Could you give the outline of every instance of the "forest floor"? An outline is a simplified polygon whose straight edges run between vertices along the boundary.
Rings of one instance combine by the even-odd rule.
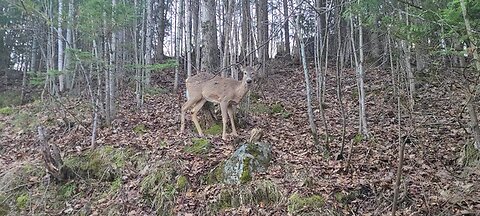
[[[354,70],[343,71],[343,85],[346,127],[344,160],[337,158],[342,141],[342,118],[336,93],[335,71],[328,71],[324,106],[331,154],[325,155],[318,151],[313,142],[308,124],[304,76],[300,66],[281,62],[273,62],[268,65],[269,79],[252,93],[252,109],[245,125],[239,130],[240,138],[223,141],[220,135],[206,135],[210,148],[200,154],[189,152],[187,147],[192,145],[197,136],[189,117],[187,119],[188,134],[178,135],[180,107],[185,100],[183,93],[172,92],[173,71],[155,73],[155,87],[145,98],[145,104],[141,110],[135,110],[134,93],[124,90],[118,102],[118,114],[111,127],[100,127],[95,153],[90,150],[91,110],[89,103],[72,97],[55,100],[46,106],[36,102],[0,112],[0,193],[0,214],[36,214],[115,215],[119,214],[138,215],[171,214],[182,215],[387,215],[391,211],[398,158],[399,132],[397,100],[392,83],[392,74],[388,71],[372,68],[366,70],[366,109],[370,135],[368,139],[358,135],[358,96]],[[470,136],[465,129],[467,120],[464,110],[464,95],[456,83],[446,74],[418,78],[416,102],[413,114],[402,113],[400,141],[407,139],[402,182],[400,186],[399,213],[403,215],[480,215],[480,168],[476,167],[463,167],[457,163],[465,144],[470,141]],[[244,185],[206,184],[204,178],[213,168],[232,154],[238,145],[246,140],[252,128],[262,128],[265,132],[262,141],[273,145],[273,159],[267,171],[253,176],[253,181]],[[59,145],[67,165],[74,166],[85,159],[92,170],[101,170],[101,174],[92,174],[91,179],[83,176],[61,184],[46,180],[35,128],[39,124],[45,125],[50,135],[49,142]],[[251,197],[237,205],[230,203],[225,204],[225,200],[249,190],[253,195],[260,185],[267,185],[264,190],[279,194],[275,199],[257,201]],[[322,146],[328,137],[318,109],[318,102],[314,102],[314,112]],[[112,163],[107,166],[97,161],[104,159]],[[407,106],[402,95],[402,111]]]

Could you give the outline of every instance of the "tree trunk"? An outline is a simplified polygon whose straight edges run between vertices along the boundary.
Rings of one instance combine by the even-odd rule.
[[[146,19],[145,47],[145,83],[146,87],[150,87],[150,82],[151,77],[150,72],[150,67],[152,63],[152,56],[151,58],[152,50],[152,37],[153,23],[152,16],[153,18],[152,11],[152,1],[150,0],[146,0]]]
[[[59,78],[59,89],[62,93],[65,89],[65,76],[63,73],[63,60],[64,56],[63,39],[62,25],[63,19],[62,15],[63,7],[63,0],[58,0],[58,16],[57,37],[57,47],[58,51],[57,56],[58,57],[57,64],[57,69],[60,73]]]
[[[268,9],[267,0],[257,0],[257,29],[258,33],[257,38],[258,43],[257,45],[259,52],[259,60],[262,62],[266,61],[269,57],[268,52],[269,48],[268,35]]]
[[[283,4],[284,20],[284,40],[285,52],[287,55],[287,59],[291,58],[290,57],[290,41],[289,24],[288,5],[288,0],[283,0]]]
[[[315,146],[319,149],[321,149],[321,148],[318,137],[317,129],[315,123],[315,117],[313,112],[311,96],[311,92],[309,75],[306,56],[305,53],[305,45],[303,39],[302,31],[300,23],[300,16],[296,16],[296,30],[297,36],[300,46],[300,52],[303,68],[306,87],[307,101],[308,119],[311,131],[314,141]],[[300,0],[297,0],[297,7],[300,6]],[[325,150],[328,150],[328,146],[327,149]]]
[[[177,9],[176,28],[175,34],[176,38],[175,43],[175,54],[177,62],[177,65],[175,69],[175,71],[174,90],[178,90],[179,77],[181,61],[182,49],[182,43],[183,33],[182,28],[183,30],[184,1],[178,1]]]
[[[217,40],[217,34],[216,27],[217,29],[216,18],[216,0],[202,0],[201,9],[201,13],[202,17],[201,21],[202,33],[202,42],[203,48],[202,52],[203,56],[201,60],[201,65],[202,71],[213,72],[218,71],[220,59],[219,56],[219,52]]]
[[[65,60],[64,64],[67,70],[66,76],[65,77],[65,81],[67,89],[72,89],[74,83],[72,77],[72,73],[76,73],[72,70],[74,70],[71,52],[71,50],[73,46],[73,40],[74,10],[74,0],[69,0],[68,7],[69,8],[68,12],[66,38],[67,42],[66,43],[66,47],[67,51],[65,56]]]
[[[235,1],[236,0],[226,0],[227,8],[227,12],[225,20],[224,41],[224,49],[223,53],[222,66],[221,65],[222,70],[222,74],[223,78],[228,76],[228,71],[226,67],[228,66],[228,62],[230,53],[230,44],[231,36],[230,38],[232,26],[232,19],[234,11]]]
[[[159,62],[163,61],[165,57],[164,52],[164,42],[165,34],[166,18],[167,4],[164,2],[169,0],[159,0],[159,12],[158,17],[159,15],[158,26],[158,43],[156,49],[156,58]]]
[[[460,0],[461,7],[468,38],[470,43],[469,45],[469,49],[472,50],[473,58],[475,62],[475,65],[477,72],[480,72],[480,57],[477,51],[476,42],[475,38],[472,33],[472,29],[470,25],[470,22],[467,16],[467,11],[466,6],[464,0]],[[480,129],[476,109],[474,104],[474,97],[477,93],[478,85],[474,88],[475,93],[471,97],[471,98],[467,103],[467,108],[469,112],[470,118],[470,123],[475,141],[475,146],[477,150],[480,150]]]
[[[191,32],[192,28],[192,11],[191,13],[192,7],[192,0],[190,0],[185,3],[186,5],[186,23],[187,21],[186,28],[186,37],[185,35],[186,41],[187,61],[187,69],[186,67],[187,73],[187,77],[190,77],[192,74],[192,60],[191,58],[192,48],[191,46],[192,40],[191,41],[192,36]]]

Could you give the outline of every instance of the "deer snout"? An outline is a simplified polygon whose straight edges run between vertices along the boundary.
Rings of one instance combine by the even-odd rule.
[[[252,79],[248,78],[249,79],[246,79],[247,84],[248,84],[252,83]]]

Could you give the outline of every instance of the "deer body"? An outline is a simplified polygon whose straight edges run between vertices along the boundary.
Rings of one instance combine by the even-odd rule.
[[[187,79],[186,81],[187,95],[187,102],[181,107],[181,133],[184,133],[185,123],[185,114],[187,110],[192,107],[192,119],[200,136],[204,136],[202,130],[198,122],[197,113],[202,108],[206,101],[220,104],[222,116],[223,129],[222,138],[226,140],[226,130],[228,119],[229,117],[232,127],[232,135],[238,135],[234,124],[234,108],[242,99],[248,91],[252,80],[251,76],[255,69],[251,67],[241,68],[244,73],[243,79],[239,81],[229,78],[220,77],[207,73],[200,73]]]

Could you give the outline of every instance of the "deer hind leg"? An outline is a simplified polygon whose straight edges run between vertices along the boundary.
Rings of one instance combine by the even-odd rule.
[[[189,99],[191,100],[187,100],[187,102],[182,106],[181,111],[181,124],[180,133],[183,133],[185,128],[185,114],[187,110],[188,109],[194,105],[194,104],[198,102],[192,98]]]
[[[204,135],[202,130],[198,121],[197,114],[201,108],[202,108],[206,101],[204,98],[197,103],[195,105],[192,112],[192,120],[194,123],[196,127],[197,131],[200,136],[202,136]]]
[[[222,117],[223,128],[222,139],[226,140],[226,134],[227,124],[228,106],[228,102],[221,102],[220,105]]]
[[[228,113],[228,115],[230,119],[232,130],[232,135],[237,136],[238,136],[235,125],[234,121],[234,117],[235,111],[233,106],[231,105],[229,105],[227,109]]]

